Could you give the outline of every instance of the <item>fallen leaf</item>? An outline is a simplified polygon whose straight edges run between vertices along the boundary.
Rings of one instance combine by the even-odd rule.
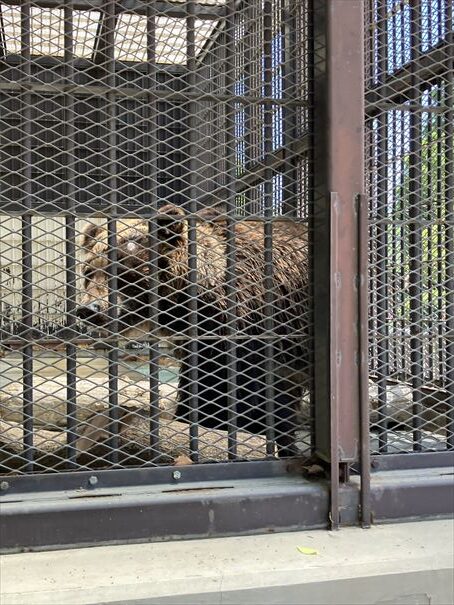
[[[319,552],[315,549],[310,547],[298,546],[297,549],[301,554],[310,555],[317,555],[318,553]]]
[[[177,456],[174,461],[174,466],[179,466],[190,465],[193,463],[191,459],[187,456],[183,454]]]

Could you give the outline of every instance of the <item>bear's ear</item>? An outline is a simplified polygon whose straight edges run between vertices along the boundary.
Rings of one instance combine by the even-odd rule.
[[[159,209],[158,228],[158,239],[160,242],[164,242],[170,245],[176,245],[180,240],[185,230],[185,213],[183,209],[172,204],[168,204]]]
[[[81,233],[82,235],[81,245],[84,250],[88,252],[92,250],[95,245],[103,239],[102,236],[105,230],[101,226],[90,223],[88,223],[83,229]]]

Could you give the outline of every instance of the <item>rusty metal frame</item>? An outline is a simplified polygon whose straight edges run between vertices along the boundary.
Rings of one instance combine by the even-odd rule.
[[[364,9],[362,0],[346,0],[339,2],[324,0],[317,9],[314,25],[315,58],[316,56],[314,105],[317,109],[315,120],[315,185],[314,236],[319,252],[314,256],[315,334],[315,399],[316,451],[319,456],[331,462],[331,522],[333,529],[339,525],[339,496],[340,474],[344,480],[348,477],[348,465],[359,457],[360,437],[360,408],[359,373],[365,368],[360,366],[360,327],[367,325],[359,320],[358,275],[358,230],[357,195],[363,193],[364,55]]]
[[[149,542],[173,539],[220,536],[322,528],[329,528],[330,484],[328,480],[310,481],[302,478],[297,468],[282,461],[250,463],[193,465],[183,468],[178,479],[173,468],[124,469],[31,477],[11,477],[0,483],[2,510],[0,521],[0,552],[16,552],[25,549],[35,550],[127,542]],[[452,516],[453,480],[450,468],[434,467],[391,472],[384,470],[373,473],[371,479],[370,503],[374,522],[381,523],[412,518],[448,518]],[[357,525],[361,496],[360,477],[356,476],[347,484],[341,484],[338,491],[339,519],[341,526]]]

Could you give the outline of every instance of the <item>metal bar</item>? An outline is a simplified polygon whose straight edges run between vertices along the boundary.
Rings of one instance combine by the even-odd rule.
[[[109,209],[107,224],[108,264],[107,268],[108,282],[108,312],[109,322],[108,327],[110,334],[113,338],[109,343],[108,358],[109,408],[108,412],[109,418],[108,432],[109,436],[107,443],[110,450],[108,456],[111,463],[118,463],[119,457],[119,431],[118,380],[118,365],[119,351],[116,337],[119,328],[118,315],[118,258],[117,225],[117,166],[116,105],[115,95],[108,94],[106,100],[106,117],[108,133],[108,143],[107,158],[109,175],[108,179],[109,191],[108,195]],[[115,86],[115,30],[117,18],[116,9],[116,0],[106,0],[104,7],[105,11],[104,24],[104,39],[102,60],[106,71],[107,88]]]
[[[275,331],[274,312],[275,297],[274,286],[273,245],[273,223],[267,220],[273,216],[273,170],[266,167],[264,178],[264,291],[265,304],[264,309],[265,320],[264,328],[267,335],[271,335]],[[267,443],[266,447],[267,455],[271,457],[275,455],[275,440],[276,436],[275,423],[275,394],[274,381],[275,373],[274,348],[271,343],[264,347],[265,390],[266,406],[266,435]],[[263,7],[263,76],[265,97],[272,97],[272,49],[273,27],[273,0],[264,0]],[[267,103],[263,105],[264,109],[264,128],[263,132],[264,146],[264,159],[265,167],[268,160],[268,154],[272,152],[273,142],[273,106]]]
[[[335,530],[339,529],[340,521],[339,498],[340,477],[339,436],[339,401],[338,397],[340,388],[339,379],[340,379],[338,367],[340,354],[340,323],[342,318],[336,303],[341,285],[339,270],[340,253],[338,236],[340,225],[340,202],[337,193],[331,193],[330,202],[331,213],[330,222],[332,237],[332,243],[330,265],[330,275],[331,279],[330,296],[331,323],[330,328],[331,341],[330,354],[330,393],[331,397],[330,404],[330,463],[331,467],[330,480],[330,512],[329,517],[331,529]]]
[[[279,59],[282,63],[282,95],[284,99],[298,97],[300,93],[297,88],[298,62],[305,61],[306,67],[312,58],[308,51],[309,42],[306,43],[306,55],[303,55],[304,49],[298,50],[297,39],[297,18],[294,12],[297,7],[290,7],[286,10],[286,0],[280,0],[282,18],[281,33],[283,42],[282,55]],[[298,185],[298,176],[297,157],[293,158],[286,158],[283,171],[283,203],[282,214],[288,214],[296,217],[297,213]],[[289,146],[291,142],[299,139],[298,124],[300,117],[294,107],[286,108],[280,110],[282,114],[283,139],[284,147]],[[309,35],[307,26],[301,25],[303,39]]]
[[[165,0],[154,0],[153,5],[156,13],[176,18],[185,18],[189,12],[183,3],[166,2]],[[222,5],[210,5],[203,3],[196,3],[194,10],[194,15],[199,19],[219,19],[225,16],[225,7]],[[142,0],[116,0],[117,8],[119,12],[128,12],[141,15],[147,15],[147,3]],[[105,10],[105,0],[74,0],[74,10]],[[39,6],[45,8],[62,8],[62,0],[39,0]],[[17,6],[17,0],[4,0],[1,4]]]
[[[149,380],[150,402],[150,438],[151,462],[160,455],[159,438],[160,417],[159,396],[159,365],[160,353],[158,343],[154,342],[149,348]],[[148,299],[149,313],[152,329],[157,323],[159,300],[159,264],[158,241],[158,220],[148,220],[148,227],[148,261],[150,269],[149,274]],[[151,200],[150,207],[158,215],[158,124],[157,120],[158,112],[157,102],[152,98],[148,98],[147,119],[150,129],[149,169],[151,176],[151,182],[149,187]],[[149,4],[147,8],[147,54],[148,76],[148,87],[151,92],[157,87],[156,44],[156,12],[154,4]]]
[[[379,433],[378,440],[380,453],[386,453],[387,447],[388,412],[387,403],[387,386],[386,382],[389,375],[389,337],[388,316],[389,312],[388,251],[388,228],[385,224],[382,228],[378,227],[376,235],[377,247],[377,275],[376,282],[377,304],[377,330],[380,341],[377,353],[377,371],[379,375],[378,386],[378,420],[377,424]],[[377,179],[377,216],[379,221],[387,218],[388,208],[388,123],[392,116],[387,113],[378,116],[377,149],[378,170]],[[388,55],[387,50],[389,41],[387,34],[387,0],[380,0],[379,9],[379,21],[382,25],[378,35],[379,56],[378,67],[378,75],[379,81],[384,81],[388,72]],[[395,121],[392,128],[395,133]],[[397,38],[394,33],[393,39]]]
[[[435,219],[436,221],[437,199],[436,195],[437,187],[437,172],[434,176],[434,169],[437,169],[438,158],[436,157],[434,162],[434,145],[436,150],[436,144],[432,141],[437,135],[436,127],[437,125],[436,120],[437,116],[428,115],[429,126],[428,133],[429,138],[427,151],[428,153],[427,195],[425,196],[428,201],[429,205],[427,209],[429,225],[427,232],[427,253],[426,272],[427,288],[429,296],[428,305],[428,318],[427,322],[428,336],[429,341],[427,355],[423,355],[426,363],[426,371],[427,378],[432,384],[435,378],[435,366],[437,350],[434,344],[434,332],[436,325],[434,318],[438,313],[437,304],[437,297],[433,295],[437,284],[436,278],[437,270],[434,261],[435,255],[433,245],[436,226]],[[429,103],[432,105],[434,101],[433,95],[436,90],[429,88]]]
[[[358,374],[360,397],[360,444],[361,506],[361,523],[364,528],[371,527],[370,477],[371,464],[370,447],[370,408],[369,395],[368,322],[369,313],[368,274],[368,205],[366,197],[360,195],[357,200],[358,204],[358,308],[359,361]]]
[[[313,117],[314,111],[313,105],[315,97],[315,64],[316,60],[315,51],[315,33],[314,22],[317,17],[315,10],[314,0],[310,0],[307,5],[307,21],[302,36],[306,35],[308,39],[307,48],[307,54],[308,70],[307,74],[308,82],[308,99],[311,105],[308,109],[310,130],[308,134],[310,142],[309,148],[305,155],[308,161],[307,168],[307,209],[309,221],[308,226],[308,252],[310,256],[309,270],[310,298],[313,305],[315,304],[313,283],[315,278],[313,255],[314,248],[315,202],[316,183],[315,170],[315,126]],[[315,436],[316,432],[315,417],[315,407],[316,403],[314,375],[312,371],[308,387],[310,391],[310,422],[311,444],[311,453],[315,456]],[[311,323],[310,334],[312,345],[310,361],[312,367],[314,367],[314,349],[315,345],[314,332],[314,317],[312,309],[310,319]],[[304,58],[300,56],[297,62],[297,66]],[[300,29],[304,26],[297,20]],[[300,138],[304,140],[305,136],[301,133]]]
[[[398,30],[398,26],[397,17],[401,18],[403,8],[399,1],[395,2],[392,9],[389,14],[386,5],[386,0],[382,0],[381,5],[383,12],[381,12],[383,26],[379,34],[379,40],[381,33],[387,33],[389,27],[390,33],[389,40],[387,36],[386,37],[387,41],[392,49],[391,57],[391,61],[385,65],[384,77],[385,81],[387,73],[393,73],[396,69],[399,63],[404,62],[402,60],[404,51],[402,38],[399,41],[400,43],[398,48],[398,38],[397,34]],[[387,57],[387,61],[389,61],[389,53],[387,53],[387,45],[378,50]]]
[[[371,462],[373,471],[387,471],[406,470],[424,468],[430,469],[433,468],[450,468],[454,467],[454,453],[451,451],[446,451],[442,452],[407,453],[399,454],[389,454],[385,456],[380,455],[372,456]]]
[[[236,191],[237,175],[235,135],[235,122],[236,112],[234,102],[229,102],[226,108],[226,140],[225,144],[226,152],[228,187],[229,194],[226,206],[227,219],[226,224],[226,284],[225,288],[227,301],[226,318],[226,334],[228,338],[226,342],[227,368],[226,374],[228,387],[227,403],[228,409],[228,456],[230,460],[238,460],[237,447],[237,405],[238,401],[237,382],[237,346],[236,341],[238,312],[237,307],[236,250]],[[235,28],[235,0],[229,0],[227,7],[226,25],[225,29],[226,41],[225,47],[226,55],[224,62],[226,91],[233,95],[237,73],[236,63]]]
[[[314,68],[313,91],[313,103],[317,110],[313,112],[314,126],[314,171],[314,203],[312,223],[313,241],[317,241],[318,253],[313,255],[312,260],[313,279],[314,341],[318,346],[314,346],[314,445],[315,453],[329,462],[330,448],[330,415],[331,387],[328,378],[330,374],[330,312],[325,310],[330,309],[330,265],[331,227],[327,229],[331,219],[331,200],[327,199],[328,165],[328,156],[330,149],[326,129],[329,113],[329,106],[326,92],[327,74],[327,65],[324,59],[327,47],[327,31],[326,22],[328,9],[326,1],[318,6],[318,14],[313,17],[313,58]]]
[[[305,481],[298,477],[285,477],[279,481],[279,497],[270,490],[270,480],[252,478],[213,488],[212,484],[197,485],[184,483],[177,485],[169,479],[165,491],[162,485],[155,489],[149,486],[141,489],[135,497],[127,497],[128,490],[119,495],[106,494],[100,498],[90,491],[84,499],[80,493],[74,498],[57,499],[49,498],[36,502],[32,495],[20,502],[3,503],[0,521],[0,530],[2,537],[2,551],[22,548],[57,547],[106,543],[137,542],[164,539],[247,534],[265,532],[272,528],[277,531],[326,527],[327,509],[327,490],[323,484]],[[228,465],[236,469],[243,467],[243,463]],[[181,470],[183,477],[187,467]]]
[[[388,244],[385,248],[389,253],[385,253],[385,257],[388,265],[385,277],[387,279],[389,291],[388,296],[388,313],[382,319],[388,323],[388,347],[389,352],[388,371],[388,375],[392,375],[396,371],[397,363],[397,345],[395,337],[395,320],[397,304],[397,295],[398,289],[396,283],[396,279],[397,255],[399,251],[399,247],[397,241],[397,227],[391,219],[391,223],[388,227],[384,227],[388,237]],[[393,114],[393,121],[391,143],[391,156],[389,160],[391,164],[391,177],[390,179],[393,193],[391,197],[391,206],[385,214],[390,214],[392,220],[398,211],[399,202],[397,196],[398,169],[396,153],[398,142],[397,124],[399,120],[399,115],[395,111]],[[393,336],[389,336],[390,328]]]
[[[69,93],[64,97],[65,111],[65,135],[64,144],[66,148],[66,186],[67,208],[69,214],[65,219],[65,235],[66,305],[67,325],[71,334],[76,325],[76,238],[75,219],[76,210],[75,187],[75,161],[74,138],[75,134],[74,121],[74,97]],[[66,374],[67,396],[66,415],[67,449],[66,455],[68,468],[77,468],[76,459],[77,454],[74,444],[77,438],[76,428],[77,422],[77,393],[76,388],[77,374],[77,359],[76,346],[71,342],[67,342],[65,346],[66,360]],[[69,87],[74,81],[74,63],[73,10],[72,1],[65,3],[64,12],[64,48],[65,82]]]
[[[445,180],[446,218],[446,229],[445,233],[446,243],[446,315],[447,319],[446,334],[446,388],[449,394],[447,403],[448,419],[446,428],[447,436],[447,445],[450,450],[454,449],[454,61],[451,55],[448,65],[446,88],[446,104],[449,108],[445,118],[445,130],[446,134],[445,143]],[[451,7],[451,11],[448,13],[447,26],[449,32],[448,39],[454,46],[454,35],[453,31],[454,21],[454,8]]]
[[[353,218],[355,196],[363,190],[363,150],[364,104],[363,58],[364,36],[363,2],[355,0],[325,3],[318,7],[314,20],[314,87],[315,124],[314,135],[314,240],[317,244],[317,254],[313,255],[314,271],[314,337],[316,344],[314,351],[315,393],[315,445],[317,454],[328,461],[337,450],[331,442],[334,436],[328,428],[333,424],[331,416],[333,404],[340,406],[339,425],[339,448],[342,453],[342,461],[355,460],[359,438],[359,393],[357,359],[358,339],[350,327],[357,324],[357,295],[352,287],[357,273],[357,258],[351,252],[356,249],[357,229]],[[328,196],[327,191],[337,192],[340,206],[338,231],[329,233],[326,226],[331,220],[333,197]],[[333,250],[337,248],[341,264],[333,277]],[[326,65],[323,59],[327,42],[329,51]],[[338,470],[332,463],[332,476],[336,477]],[[332,515],[335,523],[339,513],[333,510]],[[339,283],[333,300],[331,290]],[[338,375],[333,383],[332,368]],[[334,338],[335,329],[339,335]]]
[[[395,226],[398,231],[401,243],[400,250],[398,276],[398,282],[400,294],[398,299],[400,319],[398,326],[400,330],[400,368],[404,371],[406,367],[406,341],[405,337],[406,321],[406,305],[407,293],[406,280],[408,272],[406,266],[408,255],[408,246],[407,227],[408,223],[405,219],[407,211],[407,201],[405,188],[406,184],[406,179],[405,170],[401,169],[400,192],[400,210],[394,220]],[[405,124],[405,116],[400,119],[400,132],[399,149],[402,154],[405,148],[406,138],[408,134]]]
[[[178,489],[181,485],[175,485],[173,477],[173,467],[159,465],[139,468],[115,468],[73,472],[63,472],[47,474],[13,475],[7,477],[8,483],[7,489],[0,491],[1,503],[20,500],[28,494],[36,496],[50,491],[59,492],[66,499],[70,491],[76,495],[91,485],[90,479],[93,475],[97,478],[96,490],[152,486],[156,487],[165,485],[170,483]],[[227,487],[231,481],[241,480],[281,478],[292,474],[287,462],[275,459],[262,461],[246,461],[239,464],[232,464],[228,462],[220,462],[186,466],[182,471],[182,484],[209,484],[214,481],[226,482]]]
[[[194,144],[196,136],[196,106],[193,102],[187,105],[188,141],[188,175],[187,179],[188,193],[188,207],[190,215],[188,219],[188,264],[189,268],[188,277],[189,284],[188,291],[188,334],[189,340],[188,345],[188,367],[190,402],[190,454],[192,462],[198,462],[199,457],[198,424],[199,419],[198,400],[199,361],[198,356],[198,300],[197,243],[197,222],[195,215],[198,209],[197,196],[194,179],[197,173],[195,169],[197,152]],[[188,73],[187,78],[188,90],[192,91],[196,85],[196,58],[195,35],[195,0],[187,0],[187,57]]]
[[[47,83],[54,81],[57,84],[61,82],[60,74],[64,71],[64,56],[44,55],[40,56],[36,55],[33,60],[32,68],[36,73],[44,69],[53,71],[46,74],[46,79]],[[75,74],[79,74],[89,69],[90,77],[89,82],[96,82],[100,77],[101,68],[93,63],[94,60],[75,56],[74,63]],[[133,74],[137,75],[141,74],[146,75],[147,71],[147,65],[145,61],[140,63],[118,60],[115,67],[116,73],[123,72],[127,72],[126,79],[128,74]],[[159,63],[159,74],[165,81],[186,74],[186,65]],[[1,58],[0,73],[20,64],[20,55],[10,54]]]
[[[154,211],[146,207],[128,207],[125,203],[122,206],[117,208],[117,216],[123,219],[132,218],[153,219],[168,218],[168,216],[157,215]],[[88,205],[79,203],[77,215],[81,218],[85,216],[90,217],[105,218],[108,216],[109,206],[108,202],[101,202]],[[35,201],[32,208],[29,212],[30,216],[55,215],[55,205],[50,203],[47,207]],[[308,219],[304,218],[296,220],[292,217],[276,216],[267,220],[274,223],[306,223]],[[23,210],[22,205],[18,202],[8,202],[8,216],[19,216],[23,214]],[[252,214],[241,218],[242,221],[260,222],[264,222],[263,214]],[[215,222],[221,222],[226,220],[227,215],[221,212],[217,217],[212,219]],[[64,208],[59,214],[60,217],[70,216]],[[210,199],[209,198],[200,198],[206,202]]]
[[[421,431],[422,395],[421,388],[424,382],[423,373],[423,345],[421,337],[423,315],[422,314],[422,231],[417,223],[422,211],[421,188],[421,122],[414,114],[410,114],[410,133],[409,202],[409,219],[416,221],[409,224],[409,245],[410,267],[409,279],[410,311],[411,353],[412,392],[413,404],[412,417],[413,435],[413,451],[421,451],[422,447],[421,441],[422,437]],[[415,69],[414,59],[419,55],[421,43],[421,23],[420,0],[414,0],[411,9],[411,45],[413,61],[411,65],[412,77],[412,93],[417,103],[421,94],[421,83],[419,74]]]
[[[31,207],[32,187],[31,167],[32,163],[32,118],[31,114],[32,102],[30,93],[26,92],[21,97],[21,102],[23,141],[22,166],[21,170],[23,182],[22,189],[23,194],[21,228],[22,262],[22,286],[21,299],[23,332],[21,336],[23,340],[22,352],[23,360],[23,437],[24,451],[23,456],[26,461],[23,467],[24,472],[32,472],[34,468],[34,413],[33,390],[33,260],[32,233],[32,216],[27,210]],[[30,23],[31,17],[31,6],[29,0],[25,0],[21,6],[21,78],[25,85],[30,81],[31,73]]]
[[[444,153],[444,143],[442,134],[445,126],[445,116],[438,116],[436,128],[437,130],[437,166],[436,201],[437,259],[436,284],[438,305],[437,312],[437,340],[438,362],[438,376],[442,382],[445,375],[445,363],[444,330],[443,318],[445,310],[445,302],[443,294],[444,286],[444,262],[443,255],[446,233],[443,219],[444,211],[444,169],[441,159]],[[444,102],[444,94],[443,85],[438,86],[438,95],[437,104],[440,105]]]
[[[372,117],[376,115],[377,110],[393,110],[402,112],[417,113],[442,114],[445,112],[445,108],[441,107],[431,107],[413,102],[408,104],[396,102],[396,103],[384,101],[375,103],[373,106],[368,107],[367,111],[367,115]]]
[[[324,56],[328,47],[325,66],[320,60],[315,65],[315,147],[314,170],[315,195],[314,200],[314,239],[317,243],[317,252],[314,256],[314,337],[316,344],[314,353],[315,387],[315,439],[316,453],[331,463],[331,494],[330,519],[332,527],[339,526],[339,464],[352,462],[357,458],[360,435],[360,398],[358,377],[359,339],[352,326],[358,326],[357,261],[358,231],[355,219],[355,197],[363,191],[364,65],[364,3],[360,0],[345,0],[341,2],[321,2],[314,20],[314,54]],[[327,224],[331,224],[330,230],[325,229]]]
[[[329,3],[328,40],[329,56],[328,60],[329,80],[328,84],[329,122],[328,136],[329,146],[328,187],[337,193],[339,208],[339,225],[334,235],[338,249],[339,264],[331,278],[333,282],[333,297],[331,311],[331,330],[338,330],[337,344],[331,344],[339,388],[333,387],[332,398],[336,400],[339,408],[339,439],[340,463],[356,459],[359,430],[359,387],[357,379],[358,347],[357,335],[353,334],[351,326],[357,325],[358,301],[353,286],[357,280],[357,261],[351,250],[357,251],[357,230],[354,218],[356,194],[363,194],[363,165],[364,151],[363,147],[364,103],[364,3],[360,0],[346,0],[340,3]],[[333,323],[335,311],[339,319],[336,327]]]
[[[255,9],[254,3],[250,2],[244,7],[245,33],[242,42],[241,50],[244,56],[244,96],[249,96],[254,89],[254,58],[253,54],[255,29],[258,25],[254,15]],[[247,172],[246,167],[254,162],[254,114],[258,110],[252,105],[244,105],[245,117],[245,135],[244,139],[245,151],[245,163],[244,170],[241,174],[241,178],[237,184],[237,192],[239,193],[244,182],[244,190],[241,192],[244,199],[244,210],[243,214],[248,215],[251,209],[251,187],[254,183],[248,184],[246,178]]]
[[[402,97],[407,91],[411,89],[411,71],[418,75],[421,82],[430,82],[446,72],[447,65],[451,50],[447,40],[440,42],[436,47],[411,59],[411,61],[395,71],[389,74],[384,82],[368,91],[366,95],[366,104],[368,108],[380,102],[385,98],[389,101],[394,101]],[[386,97],[383,86],[386,86],[388,93]]]
[[[375,236],[376,230],[372,222],[372,217],[375,213],[376,200],[377,196],[377,185],[374,171],[377,161],[377,119],[369,119],[367,123],[366,140],[367,149],[371,149],[368,155],[367,173],[369,176],[368,190],[369,198],[369,238],[370,242],[369,259],[369,278],[370,282],[369,295],[369,305],[371,309],[376,308],[376,238]],[[375,334],[376,334],[376,317],[374,313],[369,313],[370,348],[371,360],[369,372],[376,372],[377,368],[377,346]],[[376,69],[374,63],[374,70]]]
[[[440,472],[439,468],[413,470],[410,474],[408,471],[389,473],[385,471],[373,473],[372,480],[371,498],[374,515],[374,523],[387,522],[395,520],[412,520],[416,518],[452,518],[452,495],[454,487],[452,472]]]
[[[186,90],[182,91],[175,91],[167,89],[159,89],[152,91],[147,91],[142,88],[113,86],[111,87],[103,85],[98,86],[82,85],[74,85],[69,88],[75,96],[94,96],[103,97],[108,95],[123,98],[137,98],[145,100],[149,97],[157,100],[178,102],[199,101],[209,101],[221,103],[233,101],[251,106],[260,105],[265,101],[273,101],[274,105],[302,107],[307,106],[307,101],[296,99],[275,99],[271,97],[231,95],[216,93]],[[1,81],[0,86],[0,91],[13,92],[31,92],[45,94],[63,94],[67,92],[67,85],[56,83],[51,84],[36,82],[25,83],[8,81]]]

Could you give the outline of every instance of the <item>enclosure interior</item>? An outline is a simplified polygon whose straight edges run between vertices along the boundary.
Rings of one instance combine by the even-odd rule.
[[[366,87],[366,180],[369,203],[369,343],[372,452],[380,456],[407,453],[445,452],[454,448],[454,217],[453,204],[454,194],[453,127],[454,123],[453,58],[453,4],[451,0],[421,0],[412,2],[370,0],[366,12],[365,83]]]
[[[258,460],[276,458],[280,438],[296,439],[296,454],[311,455],[315,443],[313,352],[317,340],[313,318],[315,284],[326,283],[327,275],[314,275],[312,259],[319,251],[314,233],[315,210],[329,203],[329,192],[313,183],[317,172],[315,124],[323,108],[313,107],[317,72],[326,61],[326,48],[313,38],[323,2],[307,0],[212,0],[164,2],[79,0],[72,2],[0,2],[0,154],[0,340],[0,452],[4,472],[23,473],[197,462]],[[370,413],[370,451],[380,458],[454,449],[454,317],[453,6],[451,0],[368,0],[365,4],[365,169],[368,206],[369,303],[368,307],[369,373],[366,388]],[[122,282],[124,235],[129,228],[146,239],[146,272],[155,277],[166,254],[161,239],[183,224],[187,245],[181,268],[187,280],[185,302],[174,304],[169,319],[185,319],[164,336],[154,325],[125,336],[116,313],[127,293]],[[76,310],[85,294],[83,233],[88,223],[105,228],[97,235],[104,260],[101,275],[108,287],[109,324],[94,329],[81,321]],[[224,321],[209,330],[200,313],[208,307],[205,254],[223,277],[214,297],[222,305]],[[163,294],[156,279],[148,279],[146,301],[142,296],[140,283],[132,296],[139,318],[143,309],[158,323]],[[177,384],[184,358],[186,411],[177,415]],[[291,428],[281,422],[290,407],[297,411]],[[168,203],[185,210],[185,220],[168,213]],[[257,306],[248,323],[241,315],[252,300]],[[169,299],[182,289],[178,280],[168,282]],[[322,355],[334,360],[330,342]],[[329,420],[316,430],[330,432]],[[336,126],[325,123],[319,136]]]
[[[23,473],[198,462],[270,459],[277,455],[276,442],[291,431],[282,421],[291,400],[296,412],[296,453],[310,453],[313,430],[311,418],[312,348],[310,258],[312,41],[310,3],[305,0],[127,2],[78,0],[74,2],[4,2],[0,4],[0,124],[2,143],[0,162],[0,250],[1,332],[0,453],[4,472]],[[169,203],[185,210],[185,258],[176,265],[186,281],[186,303],[173,302],[166,318],[171,329],[163,337],[159,325],[163,292],[158,277],[165,254],[161,238],[183,223],[178,216],[161,215]],[[97,276],[107,288],[108,323],[100,327],[80,320],[78,309],[91,276],[83,241],[88,223],[103,228],[94,235],[104,262]],[[137,288],[126,288],[123,277],[125,234],[132,232],[132,241],[141,235],[148,255],[136,273]],[[134,307],[138,324],[144,307],[153,326],[138,325],[134,334],[123,333],[119,310],[127,297]],[[222,307],[224,321],[208,328],[201,317],[208,296]],[[181,357],[186,361],[185,414],[177,416],[177,386]],[[205,277],[204,255],[210,252],[209,267],[220,267],[219,284]],[[176,278],[166,283],[169,301],[182,287]],[[300,372],[291,385],[285,377]],[[244,321],[248,305],[255,308]]]

